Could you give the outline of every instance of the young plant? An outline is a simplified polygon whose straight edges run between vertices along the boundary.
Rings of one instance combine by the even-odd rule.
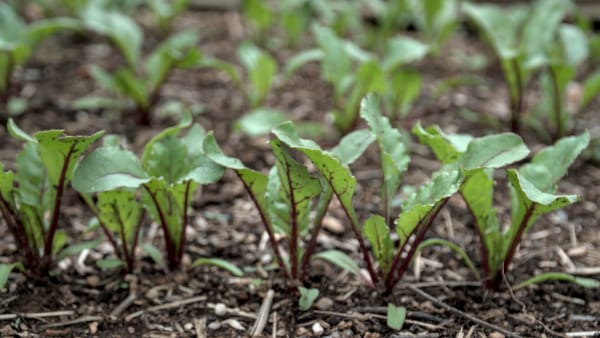
[[[529,152],[520,140],[511,135],[512,141],[506,136],[504,141],[494,140],[491,136],[469,141],[465,138],[459,142],[435,128],[424,129],[418,126],[414,130],[424,144],[430,146],[440,161],[448,165],[457,165],[464,170],[465,179],[460,189],[460,193],[474,219],[476,229],[481,241],[480,249],[486,288],[495,290],[501,286],[501,271],[507,271],[522,237],[540,216],[578,201],[576,195],[556,195],[557,183],[581,151],[585,149],[589,141],[589,135],[585,133],[579,136],[565,138],[536,154],[530,162],[516,169],[508,169],[506,173],[508,178],[512,205],[510,226],[503,230],[496,215],[497,211],[492,206],[494,188],[493,169],[499,168],[525,157]],[[513,146],[501,152],[498,146],[504,142]],[[497,158],[486,159],[487,154],[497,153]],[[472,164],[485,162],[485,166]],[[469,149],[473,150],[473,155],[469,155]],[[467,148],[464,141],[468,142]]]
[[[302,284],[308,276],[309,265],[312,258],[322,258],[351,271],[358,272],[358,266],[344,254],[338,251],[327,251],[315,254],[317,239],[325,215],[333,194],[324,178],[311,175],[306,167],[294,158],[288,147],[289,143],[286,139],[290,137],[298,138],[291,123],[286,123],[274,131],[275,137],[270,143],[276,160],[275,166],[271,169],[268,175],[245,167],[239,160],[225,156],[219,148],[213,135],[207,137],[204,144],[204,151],[212,160],[234,171],[243,183],[248,193],[255,204],[267,233],[278,264],[286,281]],[[347,164],[356,160],[373,140],[371,135],[364,131],[358,131],[350,134],[341,140],[338,146],[329,151],[323,151],[313,141],[301,140],[307,146],[334,157],[339,161]],[[275,233],[285,233],[288,239],[289,261],[285,260],[275,237]],[[316,211],[311,221],[311,210]],[[302,247],[302,238],[308,238]],[[285,134],[280,132],[286,130]]]
[[[125,272],[130,273],[134,271],[135,265],[135,252],[138,245],[141,229],[144,218],[144,210],[141,204],[138,200],[136,190],[130,189],[116,189],[108,191],[102,191],[97,194],[97,200],[95,203],[91,194],[81,193],[82,197],[95,216],[94,220],[102,230],[106,238],[112,246],[116,255],[116,259],[105,259],[97,262],[97,265],[103,267],[117,267],[121,266]],[[111,154],[123,150],[116,144],[105,145],[99,152],[107,152],[103,156],[109,158]],[[79,180],[78,174],[74,174],[75,180]]]
[[[17,157],[16,172],[5,171],[0,164],[0,211],[10,232],[14,238],[18,249],[23,257],[23,264],[28,274],[35,277],[45,276],[54,266],[54,258],[64,249],[68,241],[66,232],[59,228],[60,215],[63,195],[72,177],[73,169],[80,156],[93,142],[102,136],[102,131],[89,136],[66,136],[63,130],[50,130],[38,132],[31,136],[19,129],[13,121],[9,120],[7,128],[10,134],[26,143]]]
[[[246,71],[250,85],[245,92],[251,107],[256,108],[264,104],[271,89],[274,78],[277,73],[277,63],[274,58],[251,43],[242,43],[237,51],[238,57]]]
[[[416,22],[417,27],[424,39],[431,47],[433,54],[437,55],[443,42],[447,40],[456,29],[458,25],[459,9],[459,1],[455,0],[409,0],[412,14],[412,16]]]
[[[541,86],[543,93],[533,118],[527,121],[533,123],[537,122],[537,131],[543,132],[547,129],[539,121],[544,118],[553,117],[549,119],[554,121],[554,137],[558,139],[568,133],[572,126],[571,116],[574,116],[585,109],[600,91],[600,72],[593,73],[582,79],[583,85],[581,100],[568,100],[568,91],[569,87],[576,77],[581,65],[588,59],[589,53],[588,39],[584,32],[577,26],[569,24],[562,24],[559,28],[556,41],[548,64],[540,79]]]
[[[201,53],[196,47],[199,38],[197,33],[192,31],[186,31],[175,34],[163,42],[150,54],[143,61],[139,55],[139,49],[127,47],[123,50],[128,61],[128,65],[111,74],[98,67],[92,67],[90,74],[102,88],[122,98],[126,98],[133,103],[132,111],[136,114],[138,124],[147,125],[151,123],[151,113],[155,106],[159,103],[161,86],[168,80],[170,73],[179,67],[185,69],[193,67],[197,67],[202,57]],[[116,101],[87,96],[79,100],[74,104],[79,108],[104,106],[113,107],[121,107],[125,105],[120,101]],[[132,45],[138,43],[135,37]]]
[[[511,119],[510,125],[513,132],[519,132],[522,116],[525,112],[524,96],[527,85],[534,72],[542,67],[547,66],[551,58],[551,50],[554,43],[555,37],[564,18],[573,6],[569,0],[538,0],[529,9],[513,8],[513,13],[507,13],[500,7],[495,5],[463,3],[463,10],[466,15],[479,29],[493,49],[500,62],[509,91]]]
[[[75,31],[79,30],[83,27],[77,20],[68,18],[57,18],[40,20],[28,25],[25,22],[7,3],[0,3],[0,106],[5,106],[8,102],[10,97],[17,94],[17,88],[13,82],[13,74],[14,70],[25,65],[33,53],[37,45],[46,38],[54,34],[65,31]],[[4,113],[1,109],[0,113]]]
[[[195,192],[200,185],[216,182],[223,175],[223,167],[210,160],[201,149],[206,133],[197,123],[193,125],[189,114],[176,126],[168,128],[156,136],[145,146],[141,161],[130,151],[116,147],[105,147],[95,150],[80,163],[74,175],[73,187],[83,194],[113,192],[119,189],[142,189],[141,200],[151,219],[160,224],[163,231],[168,267],[173,270],[180,267],[185,248],[190,205]],[[135,222],[131,220],[125,237],[135,239]],[[183,130],[191,126],[185,136],[179,137]]]
[[[400,37],[389,40],[384,57],[381,61],[374,55],[363,50],[351,42],[340,38],[329,28],[314,25],[313,29],[319,48],[302,52],[289,61],[285,71],[288,76],[305,63],[312,61],[320,61],[323,79],[332,85],[334,93],[334,108],[333,115],[335,127],[343,134],[349,132],[358,123],[360,101],[367,93],[372,92],[384,93],[386,100],[385,106],[390,115],[406,114],[414,100],[419,96],[421,88],[421,78],[418,73],[405,66],[422,58],[428,53],[429,48],[416,40],[404,37]]]
[[[188,0],[176,0],[172,1],[168,0],[150,0],[146,2],[148,7],[152,12],[155,18],[157,24],[160,31],[165,33],[169,31],[175,18],[187,8],[190,1]]]
[[[393,129],[386,118],[381,115],[377,98],[372,95],[363,100],[361,114],[367,121],[378,142],[381,154],[381,163],[384,174],[382,184],[382,213],[387,216],[372,215],[361,225],[352,202],[355,190],[356,180],[347,166],[334,157],[315,148],[300,139],[292,137],[288,132],[280,128],[274,131],[287,145],[301,152],[309,158],[327,181],[340,202],[351,224],[373,283],[383,286],[386,292],[391,292],[406,270],[438,213],[452,195],[458,192],[464,181],[465,175],[461,167],[454,165],[446,165],[433,175],[431,181],[418,188],[401,203],[401,211],[395,221],[395,230],[386,218],[390,218],[390,198],[396,195],[399,186],[400,178],[408,163],[408,154],[398,131]],[[522,153],[517,150],[524,146],[520,138],[512,134],[502,134],[474,140],[474,146],[468,146],[468,140],[463,138],[453,138],[465,147],[464,161],[472,168],[485,168],[512,162],[522,159]],[[399,236],[399,249],[395,250],[390,234],[394,229]],[[365,242],[364,237],[370,243],[373,256],[378,264],[378,270],[373,263]]]

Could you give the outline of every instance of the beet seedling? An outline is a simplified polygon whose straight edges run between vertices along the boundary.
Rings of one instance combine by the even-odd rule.
[[[463,10],[467,17],[477,26],[493,49],[500,62],[509,91],[511,118],[511,128],[512,132],[519,132],[522,116],[525,112],[524,99],[525,91],[529,81],[536,70],[548,64],[553,43],[556,34],[564,17],[572,7],[572,2],[563,0],[540,0],[526,10],[514,8],[511,14],[507,13],[500,7],[495,5],[464,3]]]
[[[122,48],[124,55],[128,61],[128,65],[111,74],[98,67],[92,67],[90,74],[103,89],[129,101],[133,103],[132,109],[136,114],[138,123],[142,125],[149,125],[151,118],[151,111],[158,104],[160,97],[160,90],[172,71],[178,68],[185,69],[198,66],[203,54],[196,48],[199,37],[197,33],[192,31],[186,31],[175,34],[164,41],[144,60],[140,58],[138,49],[131,47],[141,43],[135,34],[131,35],[132,41],[124,40],[118,43],[128,46]],[[80,108],[103,106],[124,108],[124,104],[120,101],[105,99],[100,100],[96,97],[85,97],[73,104]]]
[[[338,251],[328,251],[315,254],[318,235],[333,193],[323,178],[311,175],[306,167],[294,158],[288,148],[290,138],[300,140],[291,123],[285,123],[273,131],[275,137],[270,143],[277,162],[267,175],[246,167],[238,159],[227,157],[219,148],[213,135],[209,135],[205,140],[204,151],[212,160],[234,171],[242,182],[258,210],[279,266],[285,279],[297,283],[303,283],[308,276],[309,262],[314,258],[325,259],[345,269],[358,272],[356,264],[344,254]],[[357,159],[373,140],[372,136],[366,131],[358,131],[350,134],[341,140],[339,145],[327,153],[346,163],[350,163]],[[285,259],[280,249],[275,236],[276,233],[285,233],[288,239],[289,261]],[[308,140],[302,140],[303,143],[312,149],[320,149],[316,143]],[[302,240],[306,236],[308,239],[302,247]],[[311,210],[315,210],[314,217],[310,217]]]
[[[81,23],[75,19],[67,18],[57,18],[41,20],[31,24],[27,25],[21,17],[6,3],[0,3],[0,106],[7,104],[11,95],[17,94],[12,79],[14,70],[22,66],[28,61],[37,45],[46,38],[54,34],[65,31],[76,31],[82,29]],[[0,110],[0,114],[6,113]]]
[[[168,267],[173,270],[180,267],[186,243],[186,229],[188,225],[189,210],[193,195],[199,185],[216,182],[223,175],[223,168],[208,158],[201,149],[206,133],[197,123],[193,125],[189,113],[178,125],[166,129],[151,140],[145,146],[141,161],[130,151],[116,147],[105,147],[97,149],[84,159],[78,166],[74,176],[73,185],[75,189],[84,194],[108,192],[120,189],[141,189],[141,202],[151,219],[160,224],[163,231]],[[125,229],[134,233],[125,234],[127,238],[134,238],[136,226],[131,226]],[[185,136],[179,136],[185,128],[190,128]],[[137,207],[133,204],[129,204],[132,209]]]
[[[576,195],[556,195],[557,183],[581,151],[586,148],[590,136],[586,133],[579,136],[565,138],[538,153],[530,162],[517,169],[508,169],[506,172],[509,183],[512,205],[510,226],[503,230],[492,205],[494,188],[493,170],[504,167],[527,156],[529,150],[516,135],[504,134],[474,139],[466,136],[459,138],[447,135],[437,128],[424,129],[417,125],[414,131],[424,143],[431,147],[438,159],[447,165],[456,165],[464,170],[465,179],[460,189],[460,194],[465,201],[474,220],[476,229],[481,242],[480,249],[486,288],[499,289],[503,270],[507,270],[523,236],[540,216],[578,201]]]
[[[389,116],[395,116],[406,114],[414,101],[419,97],[421,90],[421,76],[407,66],[411,63],[420,60],[429,52],[429,47],[412,38],[400,37],[390,39],[387,44],[385,54],[381,60],[374,55],[363,50],[353,43],[337,36],[332,29],[314,25],[313,30],[319,48],[305,51],[298,54],[287,62],[285,73],[287,77],[307,62],[316,61],[320,62],[323,79],[331,85],[333,89],[334,109],[332,113],[335,126],[341,134],[349,133],[359,121],[360,101],[368,92],[374,92],[382,94],[385,100],[385,107]]]
[[[28,274],[35,277],[45,276],[53,266],[55,257],[67,244],[68,240],[66,232],[59,228],[60,213],[64,191],[71,180],[74,167],[80,156],[91,144],[102,136],[102,131],[89,136],[66,136],[63,130],[52,130],[40,131],[31,136],[19,129],[13,121],[9,120],[7,128],[11,135],[25,142],[24,149],[17,155],[16,172],[0,170],[0,211],[10,232],[14,238],[18,249],[23,257],[23,264]]]

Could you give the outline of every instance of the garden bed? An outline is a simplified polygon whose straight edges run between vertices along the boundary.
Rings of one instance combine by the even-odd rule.
[[[547,282],[513,292],[506,288],[544,271],[565,271],[598,278],[600,262],[600,208],[600,166],[589,157],[577,160],[559,187],[561,193],[578,194],[581,202],[541,218],[523,238],[500,293],[486,291],[461,260],[444,246],[425,249],[390,296],[378,293],[357,277],[323,261],[313,261],[307,285],[321,292],[310,310],[300,312],[296,300],[273,265],[274,258],[257,211],[236,176],[229,170],[221,181],[204,187],[194,202],[182,271],[171,272],[153,262],[142,251],[138,252],[139,266],[132,274],[123,275],[116,269],[102,271],[93,262],[110,255],[108,243],[60,262],[53,276],[35,281],[13,272],[0,298],[0,336],[85,337],[224,337],[249,335],[259,316],[268,316],[263,336],[398,337],[561,336],[597,330],[600,326],[600,291],[561,282]],[[107,42],[95,36],[84,42],[80,36],[64,36],[46,41],[20,76],[29,79],[22,91],[30,98],[27,112],[14,120],[26,132],[62,128],[70,134],[90,134],[99,130],[125,136],[131,149],[139,154],[148,140],[163,129],[177,123],[178,117],[154,117],[151,126],[140,127],[130,118],[106,115],[99,111],[82,112],[69,107],[68,103],[96,89],[88,74],[90,64],[112,65],[122,60],[106,50]],[[234,123],[249,108],[242,94],[227,76],[216,70],[177,70],[166,84],[160,99],[174,98],[203,104],[203,111],[193,119],[214,133],[225,153],[239,158],[250,168],[262,169],[274,164],[266,137],[252,138],[234,130]],[[499,70],[491,66],[483,71],[484,84],[451,90],[438,98],[418,101],[409,116],[396,124],[409,130],[418,121],[425,126],[435,123],[447,132],[480,136],[500,131],[481,119],[467,119],[463,108],[484,113],[504,130],[508,124],[508,93]],[[301,68],[291,79],[271,92],[265,105],[289,113],[292,119],[326,122],[326,114],[333,106],[331,89],[321,78],[317,64],[310,63]],[[205,54],[236,63],[235,48],[246,35],[239,13],[189,11],[176,20],[176,30],[193,27],[201,32],[201,49]],[[452,197],[427,236],[446,238],[465,248],[476,264],[480,264],[478,237],[462,200]],[[440,79],[451,77],[467,67],[451,55],[458,49],[468,53],[488,53],[484,45],[467,37],[455,36],[445,45],[449,57],[427,58],[417,66],[424,75],[425,97]],[[352,167],[360,186],[354,202],[360,215],[376,212],[379,199],[378,148],[373,145]],[[334,199],[319,240],[319,249],[339,249],[360,261],[360,251],[341,207]],[[60,226],[68,230],[72,241],[91,240],[99,234],[85,232],[91,213],[72,189],[65,196]],[[405,183],[420,184],[440,166],[427,148],[415,144]],[[199,257],[220,257],[248,270],[242,278],[212,267],[187,268]],[[11,169],[22,144],[2,129],[0,133],[0,161]],[[386,319],[387,303],[406,306],[407,321],[399,332],[387,327]],[[0,222],[0,263],[19,254],[5,225]],[[576,131],[600,126],[597,102],[575,121]],[[161,232],[157,224],[146,224],[141,241],[161,246]],[[521,135],[533,151],[545,146],[539,135],[526,127]],[[509,195],[505,192],[496,197],[501,220],[510,218]],[[280,49],[275,53],[280,64],[294,53]],[[271,305],[264,314],[260,309],[267,299]],[[323,136],[322,145],[333,142]]]

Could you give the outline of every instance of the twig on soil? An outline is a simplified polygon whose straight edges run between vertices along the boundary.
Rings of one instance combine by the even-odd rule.
[[[469,281],[433,281],[431,282],[426,282],[406,284],[399,284],[403,288],[411,286],[418,288],[439,287],[464,287],[477,286],[481,286],[481,282]]]
[[[577,267],[574,269],[567,269],[567,273],[579,275],[595,275],[600,274],[600,267]]]
[[[274,291],[270,289],[267,293],[265,297],[257,314],[257,318],[250,332],[250,336],[262,335],[262,331],[263,331],[268,319],[274,296]]]
[[[369,313],[343,313],[331,311],[316,310],[312,311],[317,314],[321,314],[346,318],[365,321],[373,318],[386,320],[388,318],[384,315]],[[431,324],[409,319],[405,319],[405,323],[422,327],[431,330],[438,330],[442,328],[442,325],[437,325]]]
[[[58,323],[43,325],[42,328],[43,329],[60,327],[73,325],[90,322],[101,321],[103,320],[103,318],[99,316],[85,316],[72,320],[66,321]]]
[[[112,320],[116,320],[133,302],[138,297],[134,294],[131,294],[121,302],[109,315]]]
[[[205,296],[199,296],[191,298],[188,299],[180,300],[168,303],[150,307],[144,310],[132,313],[125,317],[125,321],[129,321],[142,315],[148,312],[154,312],[169,309],[175,308],[186,305],[202,301],[206,301],[207,297]]]
[[[272,334],[272,338],[275,338],[277,335],[277,312],[274,312],[273,314],[272,323],[273,321]]]
[[[15,319],[20,317],[23,318],[38,319],[50,317],[65,316],[70,316],[76,313],[73,311],[68,310],[64,311],[57,311],[37,313],[27,313],[5,314],[0,314],[0,320],[10,320]]]
[[[196,334],[196,338],[205,338],[207,337],[206,326],[207,318],[205,317],[201,317],[203,318],[194,318],[193,321],[194,326]]]
[[[208,308],[215,311],[215,314],[219,316],[230,315],[246,318],[256,320],[258,316],[253,313],[246,312],[241,310],[237,308],[228,308],[222,303],[216,303],[218,304],[211,303],[207,303],[206,306]]]
[[[463,317],[473,322],[488,328],[502,333],[508,337],[521,337],[520,335],[514,332],[509,331],[503,328],[480,319],[462,311],[443,302],[414,286],[410,285],[407,287],[412,291],[418,294],[422,297],[427,299],[437,305],[455,314]]]
[[[569,337],[595,337],[599,335],[600,335],[600,331],[581,331],[579,332],[572,332],[566,333],[566,336]]]

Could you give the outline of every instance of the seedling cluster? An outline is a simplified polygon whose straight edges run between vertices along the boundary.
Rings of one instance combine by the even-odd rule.
[[[68,221],[61,219],[64,192],[73,188],[93,215],[90,231],[97,229],[112,246],[113,256],[95,262],[101,268],[136,274],[140,250],[171,271],[210,263],[240,277],[245,271],[221,257],[202,257],[186,266],[183,261],[194,202],[203,186],[219,182],[227,169],[236,174],[259,214],[283,284],[297,296],[300,310],[306,311],[320,292],[310,286],[311,264],[317,258],[349,271],[384,297],[391,294],[423,247],[443,244],[459,256],[487,290],[500,291],[521,240],[541,216],[577,202],[579,196],[559,194],[557,184],[590,142],[589,132],[575,133],[574,119],[591,105],[600,90],[599,43],[582,18],[575,23],[565,23],[565,18],[575,16],[575,4],[562,0],[544,0],[513,9],[456,0],[338,1],[286,0],[269,7],[264,1],[246,0],[240,9],[250,37],[238,45],[232,63],[202,53],[202,32],[192,30],[174,32],[174,21],[187,7],[189,0],[124,1],[120,6],[111,1],[36,1],[45,18],[29,23],[18,0],[0,3],[0,112],[10,134],[24,144],[13,166],[0,163],[0,214],[20,253],[11,264],[0,264],[0,290],[13,270],[21,270],[28,278],[39,279],[54,273],[57,261],[100,244],[101,239],[82,243],[68,237]],[[125,122],[132,113],[138,125],[151,125],[154,113],[166,102],[162,89],[176,69],[211,68],[226,74],[245,102],[236,127],[250,136],[268,135],[268,150],[274,159],[267,170],[253,169],[223,151],[214,134],[193,121],[193,116],[185,108],[179,123],[152,137],[138,154],[120,144],[119,138],[104,136],[104,130],[85,136],[67,136],[64,130],[41,130],[30,136],[8,116],[28,111],[19,95],[25,79],[16,72],[25,67],[42,40],[57,34],[91,34],[108,42],[118,53],[121,63],[116,67],[90,66],[89,74],[102,94],[90,94],[71,103],[74,110],[116,111]],[[461,29],[461,17],[490,48],[501,68],[508,91],[511,133],[496,133],[481,137],[447,133],[438,126],[412,125],[412,138],[431,150],[440,166],[420,187],[402,184],[411,162],[411,134],[397,125],[412,113],[414,106],[468,81],[447,78],[432,95],[426,91],[420,64],[443,57],[443,44]],[[287,115],[269,105],[274,92],[310,63],[314,63],[332,94],[331,122],[290,121]],[[462,199],[474,233],[479,240],[479,259],[471,259],[466,249],[447,239],[429,237],[438,215],[451,198]],[[356,205],[357,180],[351,167],[370,147],[377,148],[380,180],[378,209],[367,213]],[[318,242],[327,213],[337,198],[360,252],[356,253],[320,249]],[[600,287],[600,282],[561,273],[547,273],[522,282],[518,288],[549,279],[566,280],[587,287]],[[529,127],[554,143],[533,155],[519,134]],[[510,216],[500,215],[494,205],[495,190],[503,181],[510,195]],[[143,242],[143,233],[150,222],[160,225],[163,242],[159,247]],[[389,303],[388,326],[399,330],[406,315],[406,308]],[[575,78],[583,82],[581,98],[573,105],[568,102],[568,91]],[[144,27],[133,18],[139,9],[152,12],[154,27]],[[529,108],[525,99],[531,83],[538,82],[541,99]],[[322,130],[331,130],[336,146],[320,146]],[[291,48],[293,56],[283,62],[276,57],[278,48]],[[364,23],[365,10],[376,18],[372,27]],[[410,26],[418,31],[410,36],[396,34]]]

